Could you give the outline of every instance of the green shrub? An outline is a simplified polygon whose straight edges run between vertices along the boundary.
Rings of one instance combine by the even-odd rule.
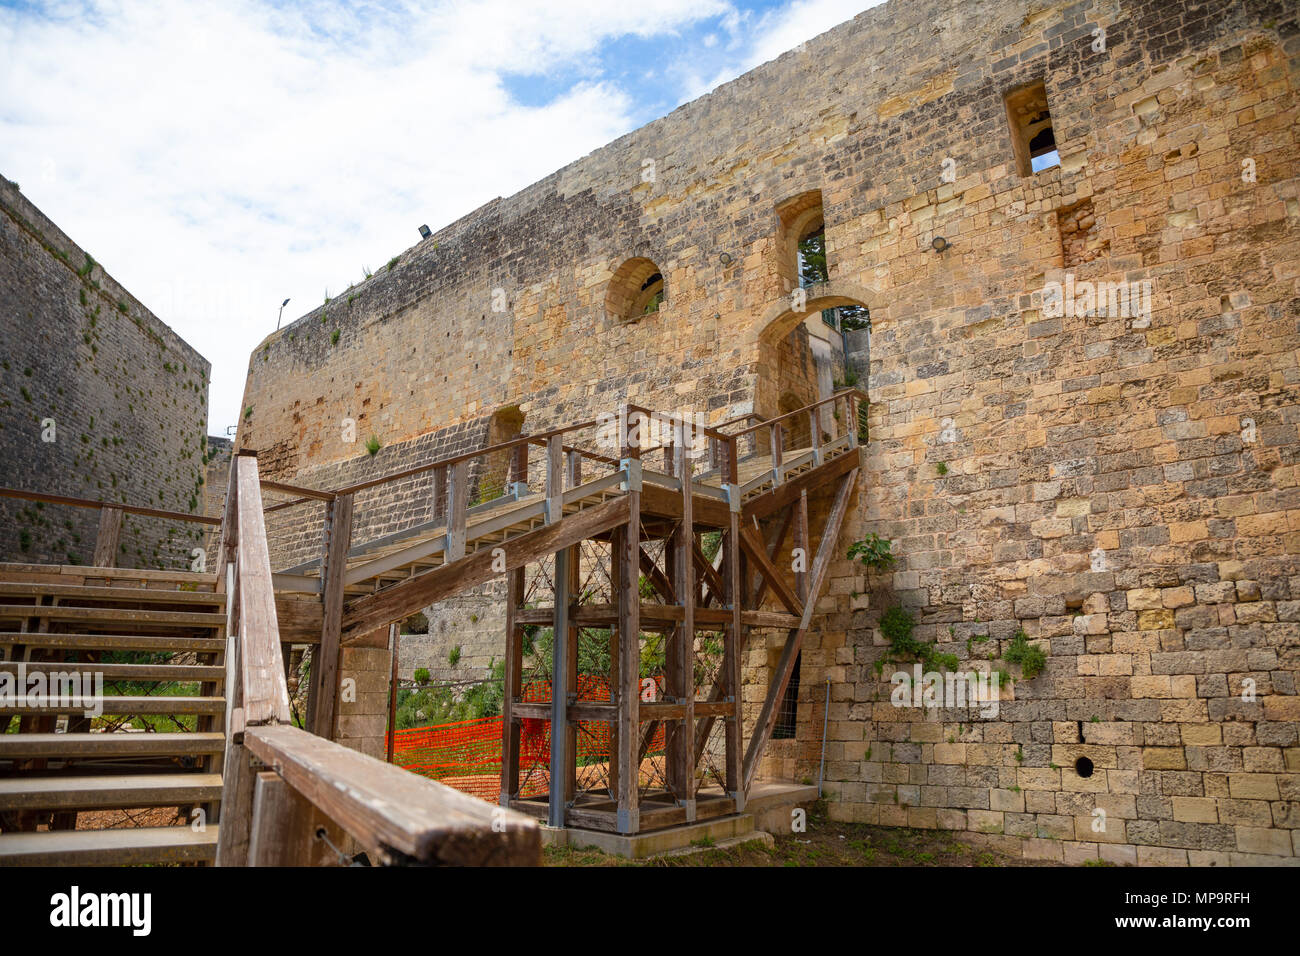
[[[450,649],[448,657],[449,665],[453,667],[457,665],[461,657],[462,649],[460,645],[456,645]]]
[[[1031,679],[1038,675],[1044,669],[1046,661],[1046,655],[1040,647],[1029,643],[1026,633],[1022,630],[1017,632],[1003,656],[1008,663],[1019,664],[1025,679]]]
[[[915,624],[912,615],[899,606],[893,606],[885,611],[880,618],[879,626],[882,634],[889,643],[891,653],[896,655],[921,657],[926,646],[912,637]]]
[[[417,668],[414,672],[413,677],[417,684],[423,685],[429,683],[430,679],[430,671],[426,668]]]
[[[886,570],[894,565],[896,558],[891,551],[891,540],[880,538],[874,531],[863,539],[852,544],[846,554],[849,559],[857,558],[860,562],[869,568],[880,571]]]
[[[382,446],[376,435],[372,434],[365,444],[365,447],[368,453],[372,456],[376,455]]]

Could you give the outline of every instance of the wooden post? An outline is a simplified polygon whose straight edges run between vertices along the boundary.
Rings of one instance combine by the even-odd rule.
[[[640,626],[639,564],[640,538],[640,486],[631,486],[627,495],[630,506],[629,519],[621,534],[616,537],[617,552],[613,558],[619,565],[618,593],[617,597],[619,642],[618,725],[617,747],[619,752],[620,775],[617,792],[617,831],[624,834],[636,833],[639,829],[640,736],[639,705]]]
[[[808,590],[809,533],[808,516],[808,498],[806,489],[800,491],[800,499],[793,505],[794,521],[794,547],[801,549],[804,571],[795,571],[795,581],[796,593],[801,603],[806,605],[809,599]]]
[[[252,819],[247,864],[251,866],[314,866],[337,865],[337,857],[325,842],[316,838],[317,828],[324,827],[331,842],[336,846],[345,846],[346,833],[312,804],[295,791],[274,772],[264,771],[256,774],[252,802]]]
[[[443,518],[447,512],[447,466],[443,465],[433,469],[432,478],[433,518]]]
[[[610,565],[611,595],[616,606],[620,600],[622,593],[623,568],[619,556],[624,550],[623,540],[625,528],[619,525],[610,531]],[[610,702],[616,704],[621,698],[621,630],[617,625],[609,629],[609,648],[610,670],[609,678]],[[608,790],[616,800],[620,790],[621,720],[615,719],[610,729],[611,743],[608,766]]]
[[[779,483],[782,479],[783,448],[783,431],[780,422],[774,422],[770,427],[770,440],[772,459],[772,468],[775,481]]]
[[[321,641],[317,649],[319,655],[312,665],[312,687],[309,708],[309,730],[316,735],[333,739],[339,687],[340,641],[347,553],[350,546],[353,510],[353,495],[348,493],[338,496],[327,504],[329,534],[323,580]]]
[[[567,718],[569,665],[568,667],[570,554],[567,548],[555,553],[553,581],[553,631],[550,734],[550,763],[548,805],[548,825],[559,829],[565,825],[566,795],[565,782],[568,776],[568,723]]]
[[[577,784],[578,721],[568,719],[566,707],[566,758],[564,784],[564,795],[566,806],[571,806],[576,794]],[[579,630],[571,616],[566,637],[566,683],[570,697],[575,697],[578,687],[578,648]],[[572,601],[576,600],[581,583],[580,576],[581,546],[576,545],[569,549],[567,598]]]
[[[695,538],[693,520],[692,470],[689,444],[684,439],[684,427],[678,425],[681,439],[676,443],[675,470],[682,483],[682,518],[674,537],[672,566],[674,590],[683,608],[683,617],[673,636],[676,645],[674,657],[675,671],[673,677],[674,695],[685,704],[685,712],[673,735],[677,743],[668,756],[674,767],[673,778],[679,790],[676,796],[686,813],[686,822],[695,820],[695,791],[694,702],[695,698],[694,661],[695,628],[694,619],[697,590],[694,572]]]
[[[739,503],[733,502],[729,520],[729,528],[724,541],[725,554],[723,566],[724,599],[732,614],[731,619],[724,632],[724,678],[732,706],[731,716],[725,722],[726,776],[726,789],[735,799],[737,812],[743,811],[745,796],[742,756],[742,711],[740,673],[740,657],[742,641],[742,613],[743,599],[739,520],[740,512]],[[734,494],[738,494],[738,468],[736,439],[732,438],[728,443],[726,469],[726,480],[732,485]]]
[[[744,810],[744,790],[742,770],[742,715],[740,673],[740,658],[742,639],[742,618],[739,516],[734,510],[730,516],[730,527],[724,537],[725,556],[722,570],[725,590],[724,599],[732,615],[724,631],[723,679],[731,707],[729,714],[725,717],[726,789],[735,799],[737,812]]]
[[[563,497],[565,477],[563,445],[561,435],[555,435],[547,439],[546,484],[546,524],[557,523],[563,516]]]
[[[386,758],[388,763],[393,763],[395,744],[397,703],[399,664],[400,623],[390,624],[391,653],[391,659],[389,713],[389,727]]]
[[[502,714],[503,750],[501,790],[499,804],[508,808],[511,800],[518,794],[520,770],[520,724],[513,714],[514,704],[522,694],[522,628],[515,622],[524,593],[524,569],[520,568],[507,573],[506,644]]]
[[[527,443],[522,443],[515,447],[512,458],[511,477],[511,482],[516,483],[526,484],[528,480],[528,458],[529,448]]]
[[[448,526],[444,556],[445,563],[450,563],[464,557],[466,542],[466,528],[468,500],[468,474],[467,461],[460,461],[450,466],[449,475],[448,504]]]
[[[123,513],[122,509],[111,507],[105,507],[100,510],[100,518],[93,560],[94,567],[111,568],[116,566],[116,556],[118,552]]]
[[[743,772],[744,788],[748,791],[757,772],[759,760],[772,732],[777,716],[779,703],[788,685],[803,637],[810,626],[817,598],[836,550],[838,537],[858,473],[856,468],[848,472],[841,481],[825,525],[813,565],[808,586],[808,594],[798,628],[791,629],[763,704],[745,755]]]
[[[635,406],[624,405],[620,407],[620,422],[622,429],[620,436],[620,458],[640,458],[640,449],[646,438],[641,431],[647,424],[645,417]],[[635,426],[636,440],[632,441],[632,431]]]

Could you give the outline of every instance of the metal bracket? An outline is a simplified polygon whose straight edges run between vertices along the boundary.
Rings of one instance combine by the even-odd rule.
[[[624,475],[620,488],[624,491],[633,491],[640,492],[642,488],[642,463],[640,459],[630,458],[622,458],[619,463]]]

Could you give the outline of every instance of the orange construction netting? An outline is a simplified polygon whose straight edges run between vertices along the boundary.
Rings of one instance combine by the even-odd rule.
[[[503,719],[497,716],[396,731],[392,742],[394,764],[496,804],[501,790]],[[548,790],[550,740],[548,720],[525,718],[520,721],[520,798],[543,796]],[[580,721],[577,729],[577,765],[588,770],[579,778],[598,779],[602,768],[608,763],[613,742],[613,723],[602,721]],[[607,701],[611,699],[608,678],[593,675],[578,675],[577,698],[586,701]],[[529,702],[547,702],[552,697],[549,680],[531,681],[523,687],[522,700]],[[664,753],[664,729],[660,724],[646,753],[647,758]]]

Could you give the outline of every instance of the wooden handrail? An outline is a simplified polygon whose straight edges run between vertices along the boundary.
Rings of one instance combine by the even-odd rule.
[[[535,821],[514,811],[497,808],[292,725],[275,604],[256,457],[242,453],[233,458],[223,523],[221,584],[227,591],[227,742],[219,816],[218,865],[272,865],[321,861],[318,832],[341,827],[380,864],[539,865],[541,839]],[[253,766],[255,757],[271,769],[269,773]],[[337,695],[337,680],[326,691]]]
[[[469,461],[476,458],[512,450],[522,445],[543,443],[552,436],[595,426],[595,419],[531,435],[524,435],[477,450],[462,453],[410,468],[336,490],[332,495],[353,494],[378,485],[423,473],[428,471]],[[595,457],[594,453],[578,449],[572,449],[582,454]]]
[[[836,402],[847,397],[864,400],[868,399],[866,393],[855,387],[840,390],[827,397],[800,408],[769,419],[762,420],[757,423],[730,435],[729,437],[737,438],[801,414],[805,414],[824,405]]]
[[[213,517],[170,511],[101,500],[72,497],[0,487],[0,497],[7,497],[17,499],[95,509],[114,509],[122,512],[143,516],[213,525],[221,525],[221,519]]]

